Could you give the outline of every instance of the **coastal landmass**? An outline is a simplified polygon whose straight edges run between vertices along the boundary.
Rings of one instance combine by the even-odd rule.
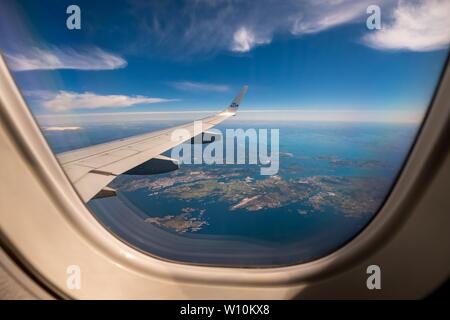
[[[318,214],[330,211],[351,218],[356,218],[376,212],[382,203],[388,186],[389,181],[379,177],[347,177],[327,175],[321,175],[297,178],[288,178],[278,175],[267,177],[250,178],[247,171],[237,168],[227,168],[227,171],[214,169],[201,169],[182,174],[178,172],[163,176],[152,176],[138,177],[134,176],[118,179],[114,187],[121,192],[133,192],[137,190],[147,190],[149,197],[157,195],[176,200],[195,201],[205,206],[201,208],[186,208],[182,210],[162,217],[149,217],[145,221],[179,233],[200,231],[208,223],[204,215],[207,210],[207,202],[213,200],[224,204],[230,213],[237,212],[244,212],[264,214],[269,209],[281,208],[293,205],[298,205],[298,209],[288,211],[302,215]]]

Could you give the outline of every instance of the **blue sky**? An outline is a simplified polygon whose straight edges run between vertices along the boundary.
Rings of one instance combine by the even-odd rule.
[[[321,112],[354,110],[385,113],[422,114],[429,102],[447,56],[450,34],[447,18],[450,8],[448,1],[378,1],[381,11],[383,29],[372,31],[366,28],[367,7],[375,1],[215,1],[110,1],[18,1],[4,0],[0,5],[1,48],[27,101],[36,114],[160,111],[217,110],[226,106],[243,84],[248,84],[250,89],[244,103],[247,110],[312,110]],[[66,7],[74,2],[81,8],[82,30],[66,29]]]

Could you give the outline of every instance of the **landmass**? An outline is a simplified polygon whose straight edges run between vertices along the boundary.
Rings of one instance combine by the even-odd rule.
[[[388,189],[390,180],[379,177],[347,177],[327,175],[321,175],[298,178],[288,178],[279,175],[267,177],[254,175],[241,168],[230,168],[226,170],[222,168],[202,169],[192,171],[188,174],[177,172],[162,176],[127,177],[116,180],[114,187],[121,192],[132,192],[138,190],[148,190],[148,196],[162,195],[168,199],[191,201],[199,201],[203,209],[185,208],[180,212],[160,217],[150,217],[145,221],[180,233],[199,231],[208,224],[204,216],[209,201],[219,202],[228,207],[230,213],[235,211],[263,213],[270,209],[279,208],[298,204],[298,209],[288,211],[299,215],[319,214],[323,212],[332,212],[351,218],[356,218],[376,212],[382,203]]]
[[[201,230],[204,225],[208,225],[208,223],[203,217],[205,210],[197,210],[193,208],[184,208],[180,214],[174,215],[168,215],[161,217],[149,217],[145,219],[145,223],[151,223],[174,231],[180,233],[191,232],[195,232]]]

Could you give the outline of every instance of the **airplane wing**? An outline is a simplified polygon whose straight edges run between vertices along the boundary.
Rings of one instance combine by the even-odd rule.
[[[244,86],[238,95],[232,102],[228,108],[221,112],[212,116],[204,118],[194,122],[162,130],[147,133],[75,150],[62,153],[57,155],[60,162],[82,199],[86,202],[93,198],[97,198],[115,195],[115,191],[106,186],[120,174],[151,174],[171,171],[179,167],[175,161],[160,154],[200,134],[204,134],[209,129],[222,122],[228,118],[235,115],[242,99],[247,91],[248,86]],[[182,139],[173,139],[172,134],[177,130],[183,130],[184,133]],[[194,127],[194,123],[201,123],[201,127],[198,131],[198,125]]]

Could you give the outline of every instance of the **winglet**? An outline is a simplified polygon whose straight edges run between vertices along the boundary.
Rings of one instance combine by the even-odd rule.
[[[226,112],[229,112],[234,114],[236,113],[239,106],[248,89],[248,85],[244,85],[240,92],[235,98],[227,109]]]

